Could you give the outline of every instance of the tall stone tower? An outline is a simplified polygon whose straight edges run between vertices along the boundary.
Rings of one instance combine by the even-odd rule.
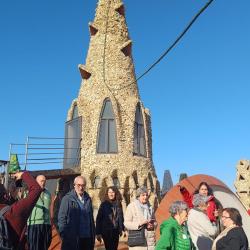
[[[135,191],[138,186],[146,185],[149,191],[151,204],[157,206],[160,192],[159,185],[152,160],[152,145],[151,124],[150,111],[144,107],[139,95],[135,74],[131,50],[132,46],[127,27],[125,17],[125,10],[122,0],[99,0],[96,10],[94,21],[89,23],[90,39],[90,43],[85,65],[79,65],[79,69],[82,77],[82,81],[79,93],[78,98],[73,101],[68,113],[67,121],[69,122],[76,117],[81,117],[81,154],[80,165],[81,173],[87,178],[88,184],[88,191],[92,197],[93,203],[97,209],[103,196],[104,191],[108,185],[116,185],[120,190],[123,200],[123,208],[135,197]]]

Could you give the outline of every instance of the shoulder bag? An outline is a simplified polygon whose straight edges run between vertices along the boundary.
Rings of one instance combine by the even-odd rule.
[[[129,247],[142,246],[147,246],[147,242],[145,236],[145,230],[143,226],[142,228],[141,228],[137,230],[128,230],[128,245]]]

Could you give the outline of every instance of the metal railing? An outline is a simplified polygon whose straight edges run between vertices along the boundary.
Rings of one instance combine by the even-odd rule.
[[[9,155],[13,154],[17,154],[19,161],[19,165],[25,170],[32,170],[37,169],[37,166],[40,165],[44,168],[51,169],[51,164],[57,164],[56,168],[65,168],[65,164],[67,165],[66,167],[74,167],[79,165],[81,157],[80,155],[81,147],[81,138],[55,137],[31,137],[27,136],[26,143],[10,143]],[[74,147],[67,145],[75,145]]]

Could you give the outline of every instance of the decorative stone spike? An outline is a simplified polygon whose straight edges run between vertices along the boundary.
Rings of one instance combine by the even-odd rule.
[[[120,15],[124,16],[125,15],[125,11],[124,4],[121,3],[119,4],[116,6],[115,5],[115,9]]]
[[[130,40],[129,40],[125,43],[124,43],[121,49],[121,50],[124,54],[126,56],[131,56],[132,45],[132,41]]]
[[[98,30],[91,21],[90,23],[89,21],[89,29],[91,36],[97,35],[95,34],[99,31]]]
[[[80,73],[82,77],[82,79],[86,79],[85,80],[90,78],[91,74],[88,70],[87,70],[85,65],[79,64],[78,66]]]

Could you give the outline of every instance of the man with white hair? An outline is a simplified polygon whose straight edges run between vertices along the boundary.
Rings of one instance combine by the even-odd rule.
[[[36,204],[32,211],[27,223],[28,225],[28,229],[27,238],[28,242],[29,250],[47,250],[49,247],[51,243],[52,235],[50,215],[51,195],[49,191],[45,188],[46,182],[46,177],[43,175],[37,175],[36,180],[39,185],[42,189],[42,191]]]
[[[95,229],[93,216],[92,203],[91,198],[85,190],[86,186],[86,179],[82,176],[77,176],[74,181],[74,189],[65,195],[62,199],[58,215],[58,223],[59,231],[62,241],[62,250],[78,250],[82,249],[87,250],[94,250],[95,234]]]
[[[190,235],[195,246],[197,250],[211,250],[213,239],[217,232],[217,227],[211,223],[206,213],[206,212],[208,205],[208,201],[209,197],[199,194],[195,194],[193,197],[193,202],[192,200],[194,207],[189,211],[187,224]]]

